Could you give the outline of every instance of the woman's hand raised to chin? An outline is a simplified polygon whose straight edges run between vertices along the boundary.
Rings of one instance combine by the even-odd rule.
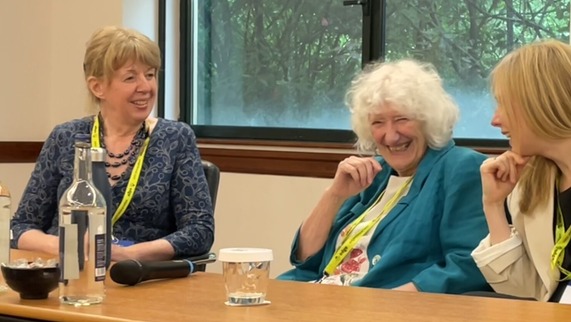
[[[326,190],[311,213],[302,224],[300,229],[298,249],[296,253],[297,260],[303,261],[315,254],[323,247],[327,240],[335,217],[341,206],[346,199],[357,194],[366,188],[371,185],[375,176],[381,169],[379,162],[372,157],[358,157],[352,156],[345,159],[339,163],[333,182]]]
[[[499,156],[485,160],[480,168],[483,193],[483,202],[484,206],[489,205],[497,205],[502,204],[507,197],[513,190],[519,179],[530,157],[523,157],[518,154],[511,151],[507,151]]]
[[[369,186],[370,186],[374,178],[382,169],[382,167],[376,159],[372,157],[361,157],[351,156],[340,162],[338,167],[332,184],[328,191],[344,200],[359,193]]]

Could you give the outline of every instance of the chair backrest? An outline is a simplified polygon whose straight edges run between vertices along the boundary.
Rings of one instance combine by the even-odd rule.
[[[220,171],[218,167],[213,163],[209,161],[202,160],[202,164],[209,189],[213,210],[215,209],[220,177]],[[212,253],[205,254],[189,258],[193,262],[202,260],[207,259],[216,259],[216,254]],[[205,271],[206,265],[204,264],[197,264],[195,270],[196,271]]]
[[[209,190],[211,198],[213,211],[215,208],[220,177],[220,170],[215,164],[211,162],[206,160],[202,160],[202,164],[207,182],[209,187]]]

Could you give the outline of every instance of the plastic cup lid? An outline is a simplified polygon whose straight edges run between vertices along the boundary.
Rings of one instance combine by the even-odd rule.
[[[252,262],[269,261],[273,260],[273,253],[271,249],[253,248],[225,248],[219,250],[218,260],[222,262]]]

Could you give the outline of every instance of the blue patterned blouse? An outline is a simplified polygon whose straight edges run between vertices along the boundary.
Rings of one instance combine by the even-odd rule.
[[[125,212],[112,228],[115,237],[137,243],[163,238],[170,242],[174,249],[176,257],[194,256],[208,252],[213,244],[214,236],[214,219],[210,196],[194,134],[189,125],[181,122],[159,119],[150,137],[150,141],[137,187],[132,200]],[[18,239],[26,230],[37,229],[56,236],[58,229],[58,203],[64,191],[70,186],[73,179],[74,147],[74,135],[78,133],[90,134],[93,123],[93,116],[57,125],[44,144],[15,216],[12,221],[13,239],[12,246],[16,247]],[[128,167],[126,174],[112,188],[113,213],[119,205],[125,192],[132,167]]]

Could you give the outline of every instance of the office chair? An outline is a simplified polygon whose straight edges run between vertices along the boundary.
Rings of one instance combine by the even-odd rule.
[[[218,189],[219,185],[220,175],[220,171],[218,167],[213,163],[209,161],[202,160],[202,164],[204,172],[208,185],[211,198],[212,206],[214,212],[216,202]],[[207,253],[199,256],[191,257],[190,260],[193,261],[209,258],[216,258],[216,254],[212,253]],[[196,265],[195,271],[205,271],[206,265],[202,264],[200,265]]]
[[[212,203],[213,211],[215,208],[216,201],[218,189],[220,177],[220,171],[218,167],[213,163],[209,161],[202,160],[202,164],[204,171],[205,176],[208,184]]]

